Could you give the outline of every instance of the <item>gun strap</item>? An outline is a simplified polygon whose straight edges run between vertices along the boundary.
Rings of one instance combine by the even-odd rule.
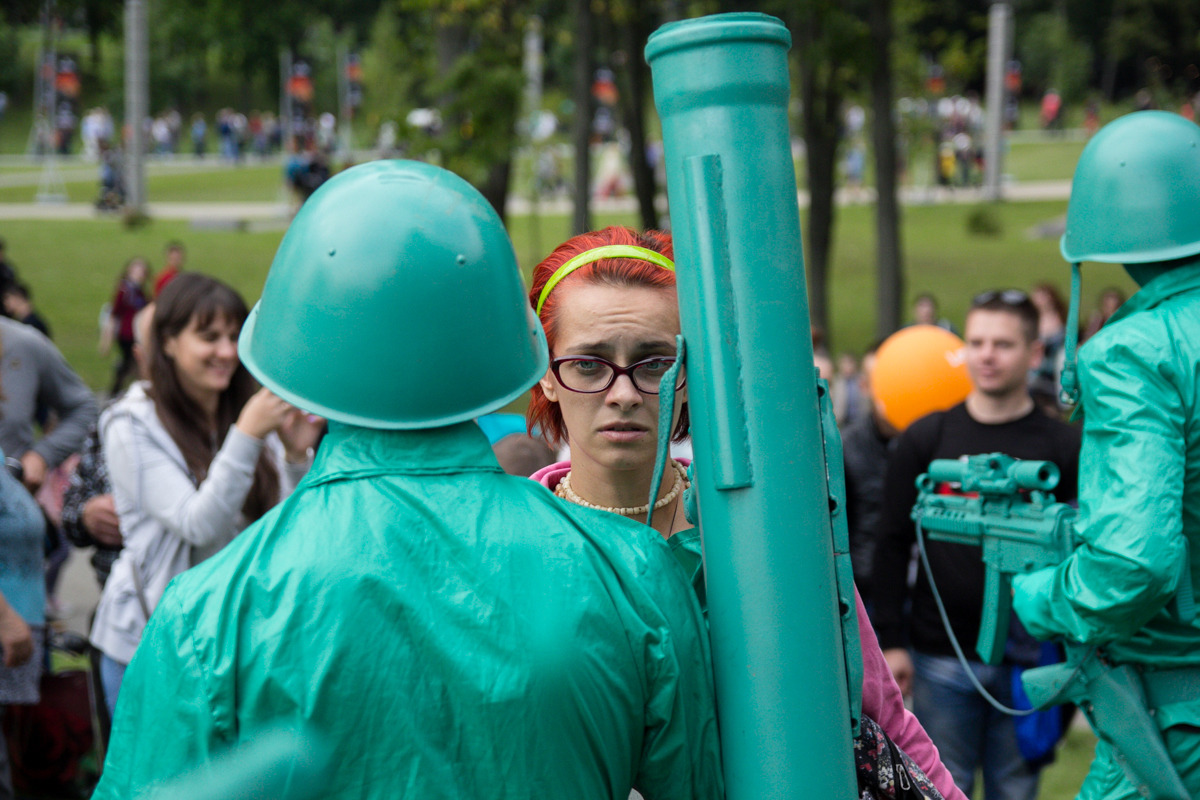
[[[1079,387],[1077,373],[1077,349],[1079,326],[1079,312],[1081,289],[1081,277],[1080,264],[1076,261],[1072,266],[1071,298],[1068,313],[1064,351],[1064,364],[1060,376],[1061,387],[1059,397],[1061,402],[1078,408],[1079,400]]]
[[[672,434],[673,411],[675,402],[675,386],[678,374],[684,363],[685,357],[685,342],[682,335],[677,335],[676,339],[677,349],[676,360],[663,377],[660,386],[659,403],[660,401],[657,440],[656,455],[649,495],[646,525],[651,525],[666,462],[669,455],[670,442]]]
[[[1037,709],[1017,709],[1005,705],[988,692],[975,675],[953,630],[942,599],[936,585],[926,549],[921,516],[917,515],[914,520],[920,559],[927,578],[941,619],[953,649],[968,679],[978,694],[994,708],[1002,713],[1016,717],[1022,717],[1037,713]]]

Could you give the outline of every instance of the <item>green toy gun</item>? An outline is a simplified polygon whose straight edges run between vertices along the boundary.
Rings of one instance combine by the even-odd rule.
[[[1075,510],[1048,494],[1060,480],[1057,467],[1050,462],[1018,460],[995,453],[931,462],[927,472],[917,479],[918,498],[912,512],[925,563],[923,536],[940,541],[980,546],[985,567],[984,610],[976,648],[984,663],[998,664],[1003,656],[1011,613],[1011,576],[1056,565],[1068,557],[1076,545],[1073,530]],[[1130,666],[1111,666],[1096,648],[1065,641],[1066,662],[1024,671],[1023,682],[1033,707],[1039,709],[1070,701],[1080,706],[1099,738],[1110,745],[1139,794],[1151,800],[1188,800],[1189,795],[1173,765],[1148,707],[1147,695],[1157,693],[1156,683]],[[1190,575],[1184,571],[1174,603],[1177,617],[1195,616]],[[930,574],[929,579],[950,638],[962,657]],[[937,494],[940,485],[957,484],[962,494]]]
[[[1011,613],[1011,576],[1055,565],[1066,559],[1074,548],[1072,521],[1076,512],[1047,493],[1059,482],[1059,469],[1051,462],[1016,460],[1001,453],[966,457],[959,460],[935,460],[917,481],[918,499],[912,513],[913,519],[932,540],[980,546],[985,566],[984,611],[976,650],[986,664],[998,664],[1003,656]],[[959,484],[962,494],[937,494],[937,488],[944,483]]]

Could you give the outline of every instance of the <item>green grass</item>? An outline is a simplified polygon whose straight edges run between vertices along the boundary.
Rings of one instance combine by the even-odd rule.
[[[1056,761],[1042,771],[1039,792],[1039,800],[1068,800],[1075,797],[1091,763],[1094,752],[1096,738],[1089,728],[1072,728],[1058,749]],[[982,798],[982,793],[977,791],[977,797]]]
[[[1093,757],[1096,739],[1092,731],[1086,727],[1072,727],[1059,746],[1056,755],[1055,761],[1040,773],[1038,800],[1070,800],[1076,797],[1081,784],[1090,766]],[[981,773],[977,773],[973,795],[973,800],[984,800],[985,795]]]
[[[74,222],[11,221],[0,224],[0,231],[23,279],[33,287],[36,305],[50,322],[63,353],[93,387],[103,387],[109,366],[95,351],[98,309],[110,296],[122,265],[133,255],[145,255],[158,267],[165,242],[178,238],[189,246],[189,268],[208,272],[231,283],[250,300],[257,298],[282,231],[248,232],[192,229],[186,222],[155,221],[131,232],[113,218]],[[1000,286],[1028,287],[1047,279],[1066,291],[1069,273],[1058,252],[1057,240],[1029,238],[1029,230],[1063,215],[1064,203],[1005,204],[993,207],[1002,232],[996,237],[971,236],[966,223],[973,206],[918,206],[905,208],[903,222],[907,277],[906,304],[920,291],[932,291],[940,298],[943,313],[959,325],[972,296],[982,289]],[[875,295],[873,210],[868,207],[846,207],[838,210],[830,293],[830,337],[835,349],[860,352],[874,339]],[[520,265],[526,271],[569,234],[569,219],[563,216],[518,217],[509,222]],[[1114,283],[1129,292],[1134,287],[1117,266],[1089,265],[1085,280],[1085,309],[1104,286]],[[637,224],[630,215],[596,219],[596,224]]]
[[[146,193],[151,202],[274,202],[285,196],[281,163],[250,163],[237,167],[213,167],[188,163],[161,163],[151,161],[147,169]],[[73,164],[59,167],[69,202],[93,202],[98,195],[99,169],[97,165],[77,166]],[[35,201],[42,167],[32,164],[23,167],[6,170],[0,177],[26,176],[27,180],[20,186],[0,186],[0,203],[26,203]]]
[[[246,232],[194,229],[185,222],[154,221],[131,232],[113,218],[74,222],[11,221],[0,224],[0,232],[22,277],[33,288],[36,305],[54,328],[55,338],[66,357],[92,387],[104,387],[111,364],[96,353],[97,318],[101,305],[110,298],[122,265],[133,255],[145,255],[157,268],[165,242],[178,238],[189,246],[189,268],[210,273],[234,285],[250,302],[257,298],[283,231]],[[972,236],[967,231],[967,217],[976,209],[966,206],[919,206],[905,208],[903,222],[907,278],[906,307],[917,293],[931,290],[940,298],[943,313],[960,326],[971,296],[985,288],[1001,286],[1031,287],[1036,281],[1051,280],[1066,292],[1069,272],[1058,253],[1056,239],[1030,239],[1028,230],[1063,215],[1064,203],[1015,203],[993,207],[1002,232],[995,238]],[[838,210],[830,299],[830,339],[835,349],[862,352],[874,338],[875,296],[873,210],[868,207],[845,207]],[[570,220],[565,216],[516,217],[509,223],[520,265],[526,274],[541,257],[569,235]],[[1133,285],[1116,266],[1089,265],[1085,280],[1085,309],[1104,286],[1114,284],[1132,292]],[[594,224],[637,224],[632,216],[597,217]],[[188,178],[202,182],[214,177],[207,174]]]
[[[194,229],[186,222],[155,221],[131,231],[113,218],[103,218],[92,221],[49,222],[43,221],[0,221],[0,236],[7,241],[7,251],[20,276],[33,290],[35,306],[51,324],[55,340],[66,358],[90,386],[99,389],[107,386],[113,358],[103,358],[97,353],[98,317],[102,304],[111,299],[118,276],[127,260],[136,255],[146,256],[154,268],[161,266],[164,244],[177,238],[188,247],[187,268],[211,274],[233,285],[251,303],[258,298],[283,230],[248,232]],[[570,219],[560,216],[537,219],[519,218],[511,224],[519,261],[527,275],[537,261],[569,235]],[[596,225],[636,223],[630,216],[598,217]]]
[[[1003,172],[1018,181],[1068,180],[1072,178],[1075,166],[1086,142],[1055,139],[1047,139],[1042,141],[1013,143],[1007,149],[1003,165]]]
[[[131,232],[113,218],[93,221],[69,222],[6,222],[0,225],[0,234],[6,239],[8,256],[15,263],[20,277],[32,287],[35,305],[51,325],[56,342],[66,358],[91,387],[106,387],[112,362],[97,354],[98,317],[102,304],[111,299],[119,273],[128,259],[138,254],[148,257],[155,266],[161,265],[164,243],[178,238],[188,245],[188,268],[210,273],[230,283],[249,299],[258,297],[267,268],[280,239],[281,232],[255,233],[192,230],[185,222],[154,222]]]
[[[1058,238],[1032,238],[1031,231],[1065,215],[1065,202],[1032,203],[1011,203],[985,207],[962,205],[910,206],[903,209],[902,236],[905,252],[906,291],[905,314],[917,293],[932,292],[939,298],[942,314],[960,327],[972,297],[983,289],[1002,287],[1031,288],[1036,282],[1049,281],[1058,286],[1066,298],[1069,287],[1069,270],[1058,251]],[[834,349],[862,352],[875,338],[874,208],[864,206],[838,208],[830,292],[830,336]],[[1084,316],[1103,286],[1116,285],[1131,293],[1135,287],[1119,266],[1088,264],[1084,282]],[[1000,235],[992,238],[969,234],[968,217],[982,208],[992,211],[1001,228]]]

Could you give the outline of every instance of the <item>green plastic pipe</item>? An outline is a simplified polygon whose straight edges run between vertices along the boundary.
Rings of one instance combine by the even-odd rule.
[[[829,494],[815,381],[795,179],[787,120],[789,32],[777,19],[761,14],[726,14],[668,24],[651,35],[646,50],[662,125],[683,334],[687,344],[688,387],[724,763],[729,800],[810,797],[850,800],[856,796],[849,703],[834,560]]]

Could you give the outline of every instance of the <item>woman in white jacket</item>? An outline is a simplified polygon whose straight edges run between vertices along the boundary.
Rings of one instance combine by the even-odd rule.
[[[173,281],[158,298],[149,336],[149,382],[134,385],[100,420],[101,439],[125,544],[102,594],[90,637],[101,653],[100,673],[110,713],[114,709],[120,684],[150,615],[171,578],[219,551],[248,525],[289,494],[308,469],[321,424],[257,385],[237,358],[237,338],[248,312],[244,301],[233,289],[208,276],[186,272]]]

